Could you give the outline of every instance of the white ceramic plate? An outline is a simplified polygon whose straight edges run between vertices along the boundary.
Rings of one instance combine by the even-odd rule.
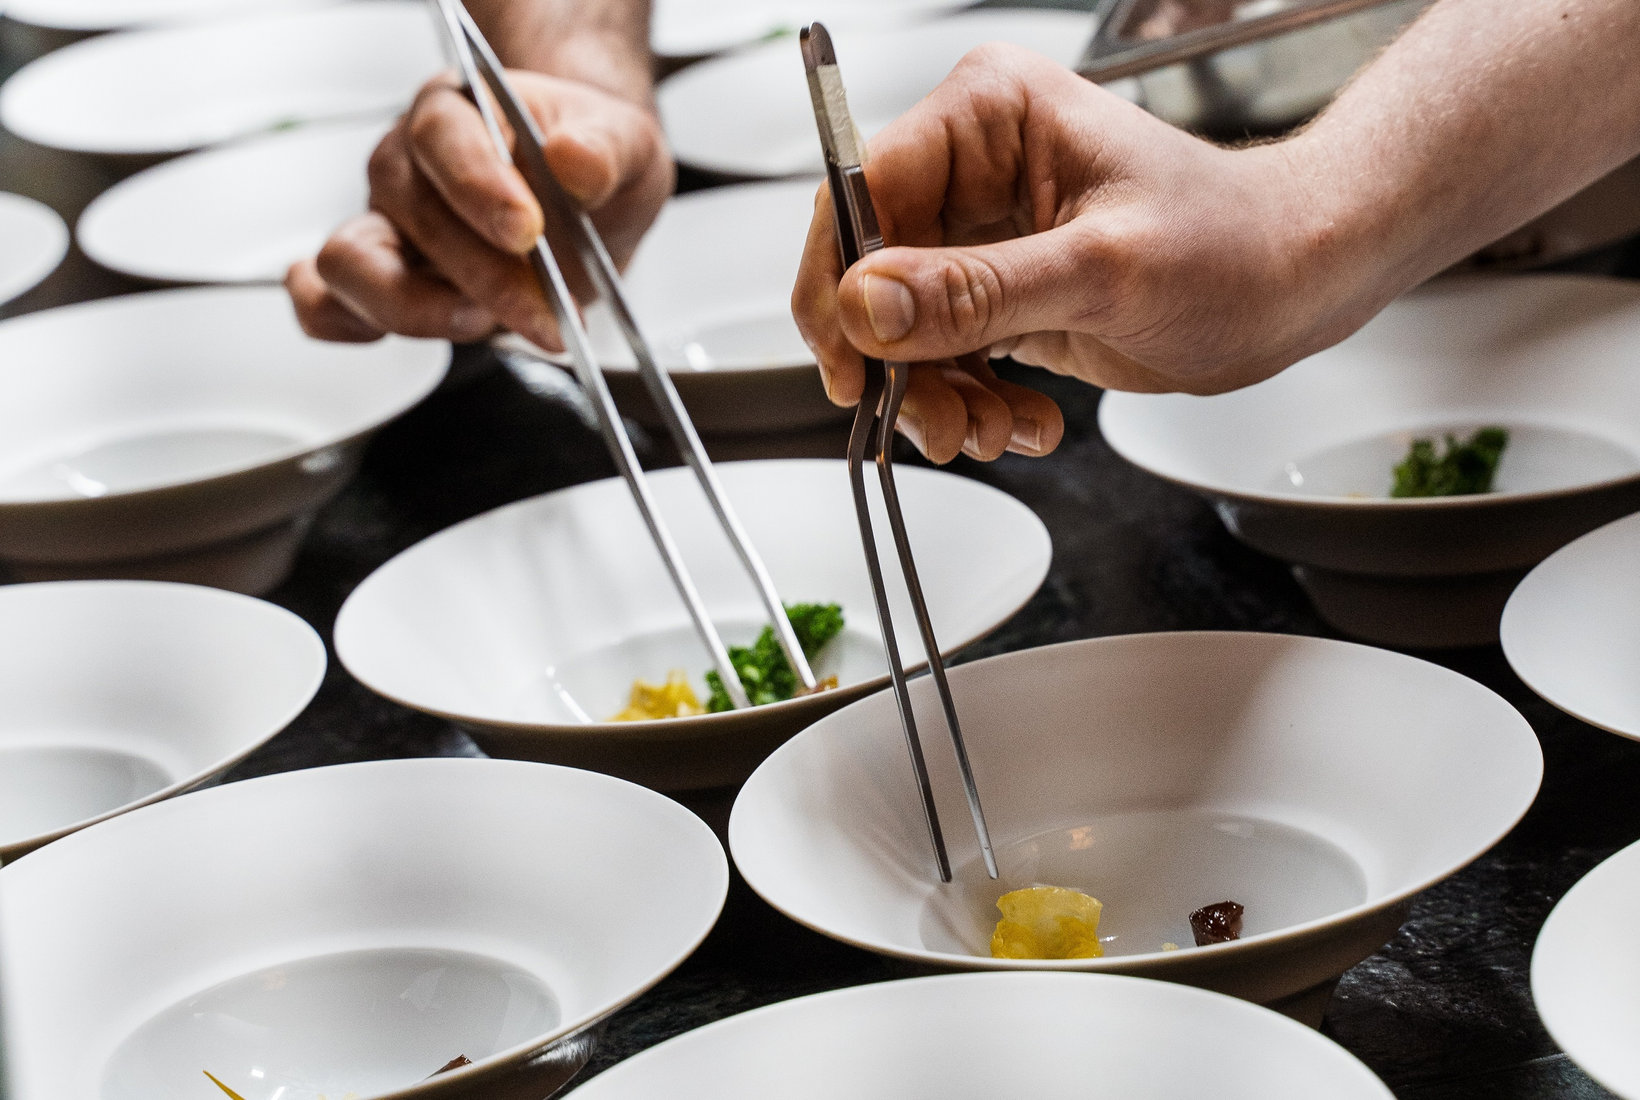
[[[445,66],[429,9],[414,0],[371,0],[304,11],[280,12],[205,24],[116,33],[73,44],[28,64],[0,88],[0,124],[21,137],[49,147],[101,154],[161,154],[182,152],[242,136],[314,120],[387,115],[406,105],[422,82]]]
[[[0,859],[10,859],[99,820],[178,793],[224,770],[283,729],[306,706],[320,685],[326,666],[325,646],[311,627],[290,612],[258,600],[209,588],[144,582],[92,581],[0,587],[0,695],[7,703],[0,715]]]
[[[824,170],[797,38],[786,37],[692,66],[663,81],[657,92],[658,111],[678,160],[703,169],[744,176],[783,176]],[[841,29],[834,38],[851,110],[862,133],[869,138],[927,95],[968,51],[984,43],[1000,40],[1028,47],[1067,65],[1076,62],[1092,33],[1093,23],[1088,13],[1003,9],[965,13],[911,26],[868,32]]]
[[[153,25],[206,21],[279,10],[320,6],[337,0],[5,0],[0,9],[7,18],[36,26],[60,30],[92,32]]]
[[[1122,977],[1016,973],[951,975],[872,984],[778,1003],[685,1033],[616,1065],[572,1093],[576,1100],[825,1100],[843,1096],[864,1100],[940,1097],[949,1100],[1090,1096],[1239,1100],[1387,1100],[1391,1092],[1356,1059],[1316,1031],[1247,1003],[1188,987]]]
[[[1542,697],[1581,720],[1626,737],[1640,739],[1640,513],[1609,524],[1576,540],[1538,565],[1516,589],[1503,613],[1501,636],[1504,652],[1516,673]]]
[[[812,725],[772,754],[741,789],[729,825],[730,850],[749,885],[780,911],[829,936],[883,954],[941,967],[1104,970],[1175,979],[1271,1004],[1322,987],[1391,937],[1411,896],[1464,866],[1506,833],[1532,803],[1542,772],[1541,752],[1529,724],[1498,695],[1449,670],[1389,651],[1325,639],[1241,633],[1183,633],[1109,637],[1018,652],[959,666],[949,675],[1003,877],[986,878],[929,681],[915,681],[913,693],[956,880],[940,886],[893,699],[887,692],[860,701]],[[1078,888],[1104,901],[1104,957],[1084,960],[997,960],[988,951],[1001,893],[1036,883]],[[1226,899],[1246,906],[1243,939],[1192,950],[1188,913]]]
[[[86,302],[0,322],[0,558],[25,580],[77,576],[134,576],[198,581],[263,591],[281,577],[313,511],[347,482],[370,433],[429,394],[448,370],[448,344],[392,338],[370,345],[331,345],[302,335],[283,290],[275,286],[173,290]]]
[[[1132,463],[1208,497],[1239,539],[1294,564],[1323,614],[1343,630],[1406,646],[1495,641],[1503,603],[1526,569],[1580,534],[1640,507],[1640,372],[1634,371],[1632,349],[1640,338],[1640,283],[1579,276],[1440,279],[1394,302],[1355,335],[1258,385],[1220,396],[1105,394],[1098,423],[1113,448]],[[1387,497],[1393,471],[1414,436],[1436,437],[1494,424],[1511,430],[1492,494],[1399,500]],[[1451,603],[1474,596],[1470,608]]]
[[[1556,1043],[1595,1080],[1624,1100],[1640,1100],[1640,1052],[1633,1040],[1640,1023],[1640,1002],[1635,995],[1633,975],[1640,970],[1640,942],[1633,934],[1633,916],[1640,907],[1640,843],[1612,855],[1577,883],[1555,906],[1541,930],[1532,956],[1530,976],[1533,999],[1542,1021]]]
[[[116,271],[156,280],[223,283],[280,281],[293,262],[316,253],[331,231],[346,219],[365,210],[368,197],[367,160],[390,123],[373,119],[303,127],[291,132],[261,136],[177,158],[127,178],[92,201],[78,221],[76,231],[81,248],[96,262]]]
[[[674,790],[738,782],[773,747],[814,718],[885,683],[886,670],[843,461],[773,460],[718,464],[723,486],[785,601],[841,604],[847,626],[817,660],[817,676],[838,675],[838,689],[749,710],[629,724],[601,721],[624,706],[634,679],[662,680],[674,668],[686,670],[702,698],[708,659],[622,481],[599,481],[509,505],[441,532],[388,562],[356,589],[338,615],[334,638],[339,658],[360,681],[390,699],[467,724],[486,752],[599,768]],[[1051,551],[1046,529],[1028,508],[993,488],[943,472],[907,467],[897,473],[902,506],[937,636],[945,649],[958,648],[995,628],[1026,601],[1045,577]],[[750,644],[766,621],[756,595],[688,470],[674,468],[650,475],[652,491],[720,631],[730,645]],[[888,569],[900,624],[913,622],[895,568]],[[922,660],[912,626],[902,625],[899,641],[907,663]]]
[[[778,35],[794,35],[799,27],[818,20],[834,32],[843,28],[873,29],[907,23],[938,13],[971,6],[976,0],[808,0],[656,0],[652,16],[651,45],[657,54],[682,58],[712,53]]]
[[[549,1095],[571,1066],[553,1065],[559,1045],[651,987],[699,945],[720,912],[729,877],[721,846],[703,822],[670,800],[606,776],[540,765],[488,760],[424,759],[323,767],[234,783],[144,808],[69,837],[0,871],[0,974],[13,1100],[148,1100],[160,1096],[210,1096],[207,1069],[246,1097],[455,1097]],[[460,1053],[476,1064],[419,1082]]]
[[[23,196],[0,192],[0,306],[31,289],[55,270],[66,253],[69,239],[67,227],[59,216],[48,206]]]

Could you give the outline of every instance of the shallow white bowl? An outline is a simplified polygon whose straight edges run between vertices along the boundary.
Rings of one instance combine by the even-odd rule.
[[[336,766],[245,781],[177,798],[98,825],[0,871],[0,955],[13,1100],[121,1100],[211,1095],[206,1069],[244,1095],[309,1100],[314,1096],[539,1098],[550,1094],[590,1053],[589,1028],[660,980],[694,949],[715,922],[727,890],[727,867],[721,847],[704,823],[668,799],[606,776],[530,763],[430,758]],[[477,1064],[417,1084],[459,1053]]]
[[[845,1096],[862,1100],[902,1100],[909,1097],[973,1098],[1102,1096],[1178,1100],[1208,1096],[1224,1100],[1389,1100],[1390,1091],[1354,1057],[1315,1031],[1245,1002],[1176,985],[1112,976],[1013,973],[951,975],[872,984],[781,1002],[683,1034],[620,1063],[574,1091],[575,1100],[817,1100]]]
[[[350,479],[369,434],[431,392],[447,371],[448,344],[391,338],[370,346],[327,344],[302,335],[283,291],[276,287],[182,289],[101,300],[26,315],[0,324],[0,565],[19,579],[122,576],[195,581],[255,592],[271,588],[283,577],[314,512]]]
[[[1501,630],[1502,648],[1514,671],[1539,695],[1581,720],[1626,737],[1640,739],[1640,513],[1608,524],[1578,539],[1541,562],[1517,588],[1504,609]]]
[[[77,222],[76,236],[86,255],[105,267],[143,278],[184,282],[278,282],[294,261],[316,254],[330,232],[346,219],[365,210],[369,198],[365,164],[389,124],[386,120],[369,119],[304,127],[291,132],[260,136],[175,159],[129,177],[94,199]]]
[[[687,57],[712,53],[783,34],[790,35],[809,22],[820,21],[834,32],[843,27],[871,29],[910,23],[937,13],[972,6],[975,0],[751,0],[726,3],[721,0],[655,0],[652,18],[651,45],[657,55]]]
[[[707,189],[669,200],[635,254],[624,278],[629,301],[662,366],[668,370],[698,429],[714,433],[769,433],[845,420],[852,414],[827,400],[815,361],[791,317],[790,299],[820,180],[812,177],[790,181],[762,182]],[[622,409],[648,424],[661,423],[635,369],[634,359],[608,309],[596,303],[587,310],[588,333]]]
[[[169,154],[295,123],[368,114],[387,115],[407,104],[421,83],[445,65],[427,6],[412,0],[372,0],[191,25],[116,33],[73,44],[30,63],[0,87],[0,123],[20,137],[53,148],[100,154]]]
[[[778,176],[820,172],[824,167],[796,36],[788,36],[687,68],[662,82],[657,91],[658,110],[677,159],[696,167],[738,176]],[[986,42],[1001,41],[1025,46],[1067,65],[1075,63],[1093,32],[1089,13],[1007,9],[970,12],[908,26],[866,31],[845,27],[833,35],[851,110],[862,133],[868,139],[931,92],[968,51]]]
[[[1344,632],[1399,646],[1477,644],[1495,641],[1503,604],[1527,569],[1576,536],[1640,507],[1640,379],[1632,350],[1640,338],[1640,283],[1579,276],[1543,275],[1440,280],[1399,299],[1352,337],[1257,386],[1220,396],[1105,394],[1098,421],[1109,443],[1128,461],[1206,496],[1240,540],[1290,563],[1324,618]],[[1512,430],[1493,494],[1395,501],[1387,497],[1392,471],[1413,436],[1470,430],[1492,423]]]
[[[91,581],[0,586],[0,744],[0,861],[8,860],[99,820],[184,791],[223,771],[279,732],[304,709],[320,685],[326,666],[325,646],[311,627],[290,612],[255,599],[210,588],[148,582]]]
[[[839,602],[847,625],[816,661],[816,674],[839,676],[840,688],[767,706],[690,718],[624,723],[598,721],[624,707],[633,679],[661,680],[674,667],[686,671],[704,701],[703,673],[711,665],[622,481],[599,481],[509,505],[443,531],[388,562],[356,588],[339,613],[334,636],[338,658],[366,686],[406,705],[463,723],[489,754],[593,767],[667,789],[708,788],[737,782],[793,731],[886,682],[886,668],[843,461],[774,460],[718,464],[721,481],[785,602]],[[1046,574],[1051,548],[1045,528],[1028,508],[995,489],[948,473],[905,467],[896,482],[937,637],[945,650],[960,648],[998,626],[1033,594]],[[659,512],[670,527],[715,622],[728,644],[749,644],[766,622],[756,595],[688,470],[670,468],[650,477]],[[896,569],[889,566],[890,592],[898,610],[902,655],[908,664],[923,660]]]
[[[337,0],[6,0],[0,7],[0,13],[17,22],[61,31],[92,32],[143,26],[207,21],[272,11],[321,6]]]
[[[0,306],[30,290],[54,271],[65,256],[69,241],[68,230],[62,219],[49,206],[20,195],[0,192]]]
[[[1184,633],[1110,637],[1012,653],[956,667],[949,676],[1002,871],[996,883],[983,870],[929,681],[915,681],[913,693],[955,874],[953,885],[939,885],[893,699],[885,692],[818,721],[774,753],[748,780],[734,806],[729,829],[730,850],[749,885],[779,910],[832,938],[917,963],[963,969],[1075,969],[1159,977],[1230,993],[1317,1020],[1336,977],[1391,937],[1413,896],[1483,853],[1523,815],[1537,791],[1543,761],[1532,728],[1502,698],[1463,676],[1404,655],[1333,640],[1260,634]],[[997,960],[988,953],[999,895],[1035,882],[1078,888],[1104,901],[1104,957],[1077,961]],[[1242,940],[1193,949],[1188,913],[1225,899],[1247,906]]]

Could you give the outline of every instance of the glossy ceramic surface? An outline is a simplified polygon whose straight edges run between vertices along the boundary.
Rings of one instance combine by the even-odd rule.
[[[30,290],[54,271],[66,253],[69,241],[68,230],[61,217],[44,204],[20,195],[0,192],[0,306]]]

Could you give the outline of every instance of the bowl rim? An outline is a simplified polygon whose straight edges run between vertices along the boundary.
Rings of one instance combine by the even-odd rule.
[[[31,226],[50,236],[52,240],[46,249],[14,254],[9,264],[0,264],[0,306],[9,305],[37,287],[56,272],[66,258],[72,237],[69,227],[61,215],[48,204],[31,196],[12,191],[0,191],[0,225]],[[0,20],[5,16],[4,0],[0,0]]]
[[[135,816],[139,821],[156,812],[188,812],[177,808],[196,806],[201,799],[234,798],[236,791],[253,785],[299,783],[321,774],[448,769],[452,767],[490,770],[551,769],[553,783],[584,783],[594,787],[603,785],[624,797],[651,798],[669,805],[677,817],[677,827],[664,834],[669,840],[693,831],[703,854],[705,894],[716,897],[704,926],[681,937],[682,948],[666,953],[664,964],[632,990],[577,1017],[562,1021],[553,1029],[462,1067],[389,1091],[370,1094],[364,1100],[411,1100],[439,1095],[457,1082],[493,1076],[591,1028],[651,990],[689,958],[717,925],[726,902],[730,878],[728,855],[714,832],[699,816],[672,798],[635,783],[597,772],[548,763],[478,757],[443,756],[381,759],[325,765],[266,774],[204,790],[148,807]],[[112,822],[106,827],[65,838],[66,845],[92,843],[120,823]],[[14,863],[0,867],[0,884],[4,882]]]
[[[162,599],[194,600],[205,606],[216,600],[221,606],[261,605],[255,614],[262,615],[280,631],[291,628],[292,648],[305,648],[310,659],[316,657],[304,688],[292,694],[290,703],[265,731],[228,756],[143,797],[44,833],[8,840],[0,837],[0,867],[10,865],[33,851],[108,820],[191,791],[246,759],[294,722],[311,705],[329,669],[328,652],[321,636],[306,620],[280,605],[249,595],[210,586],[169,581],[109,579],[76,579],[22,583],[0,586],[0,609],[14,597],[10,593],[47,589],[51,593],[91,590],[112,591],[118,590],[163,593]]]
[[[1084,638],[1007,652],[952,667],[952,678],[968,675],[965,669],[1020,660],[1049,651],[1116,647],[1142,642],[1175,642],[1212,644],[1299,645],[1377,655],[1370,659],[1422,665],[1462,682],[1494,700],[1513,716],[1520,749],[1534,758],[1535,773],[1528,796],[1475,852],[1444,870],[1401,889],[1318,918],[1234,940],[1175,951],[1161,950],[1083,959],[1004,959],[882,944],[821,927],[794,912],[766,892],[756,873],[747,873],[736,857],[736,866],[749,887],[769,905],[801,925],[834,940],[884,956],[923,964],[967,970],[1057,970],[1099,972],[1137,966],[1158,974],[1192,965],[1192,960],[1230,958],[1339,931],[1366,918],[1387,911],[1450,877],[1481,857],[1514,828],[1534,804],[1543,779],[1543,753],[1533,727],[1507,699],[1477,681],[1438,664],[1382,647],[1325,637],[1257,631],[1205,630],[1144,632]],[[731,811],[727,835],[731,856],[735,857],[736,835],[746,827],[741,796],[757,782],[759,773],[776,766],[777,758],[814,732],[812,725],[772,752],[745,783]],[[827,718],[842,722],[846,706]]]
[[[328,450],[342,450],[373,434],[426,399],[445,380],[450,368],[450,344],[446,341],[389,335],[384,343],[360,347],[399,347],[428,353],[426,366],[415,360],[396,365],[389,373],[408,378],[418,369],[426,375],[413,385],[401,386],[393,401],[383,401],[365,423],[340,436],[332,432],[319,440],[289,445],[262,457],[205,477],[171,479],[159,484],[111,491],[96,497],[60,497],[41,499],[9,499],[0,495],[0,514],[14,510],[84,508],[116,502],[139,502],[174,493],[219,489],[246,476],[264,473]],[[48,331],[59,325],[72,325],[86,313],[127,310],[146,312],[148,302],[163,310],[173,301],[194,299],[241,298],[248,301],[258,298],[284,303],[287,296],[280,286],[262,283],[210,284],[140,291],[83,301],[29,313],[0,321],[0,348],[9,333],[37,327]]]
[[[561,494],[604,492],[625,482],[618,476],[580,483],[504,504],[455,523],[410,546],[381,565],[352,590],[337,613],[332,635],[338,661],[360,684],[379,695],[404,707],[460,724],[471,724],[511,733],[540,734],[558,738],[573,737],[596,738],[618,733],[626,740],[672,741],[709,738],[719,729],[752,719],[752,715],[801,715],[804,710],[837,709],[828,705],[846,691],[850,702],[881,689],[890,679],[886,666],[880,675],[824,691],[748,708],[682,717],[618,722],[537,722],[480,716],[416,703],[358,673],[347,653],[355,647],[342,645],[341,632],[350,607],[369,583],[402,556],[445,534],[511,510],[524,510]],[[1021,528],[1044,547],[1037,579],[1004,615],[953,640],[940,643],[942,660],[995,631],[1020,611],[1041,588],[1052,565],[1052,536],[1040,516],[1021,500],[985,482],[946,470],[911,467],[938,476],[957,478],[1004,498],[1020,510]],[[844,460],[820,458],[772,458],[715,463],[717,469],[772,464],[845,465]],[[679,479],[689,476],[685,468],[673,467],[663,472]],[[906,665],[909,673],[927,666],[924,660]]]

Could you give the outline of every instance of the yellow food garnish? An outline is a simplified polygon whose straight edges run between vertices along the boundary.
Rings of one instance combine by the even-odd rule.
[[[657,685],[640,679],[634,682],[627,707],[611,717],[609,721],[638,721],[693,716],[705,713],[705,709],[688,681],[686,673],[677,669],[670,671],[665,684]]]
[[[243,1100],[245,1099],[218,1079],[208,1071],[202,1071],[218,1088],[233,1100]]]
[[[1002,914],[993,934],[990,946],[992,957],[1019,959],[1076,959],[1100,957],[1104,953],[1096,935],[1103,904],[1078,890],[1052,886],[1033,886],[1004,894],[996,903]]]

